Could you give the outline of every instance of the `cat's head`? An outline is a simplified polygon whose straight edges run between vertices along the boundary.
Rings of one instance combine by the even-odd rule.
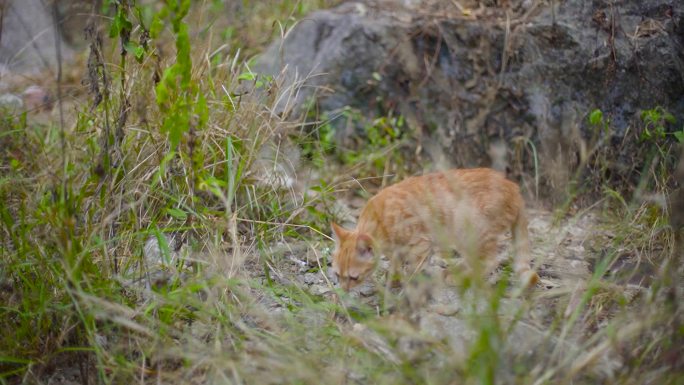
[[[336,244],[336,248],[333,254],[333,258],[331,271],[338,284],[346,291],[348,291],[363,282],[373,271],[375,267],[374,248],[374,244],[373,240],[369,235],[347,230],[334,223],[331,225]]]

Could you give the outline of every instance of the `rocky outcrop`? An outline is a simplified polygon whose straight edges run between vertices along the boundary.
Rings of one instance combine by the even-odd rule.
[[[10,1],[0,3],[0,11],[2,16],[0,46],[0,66],[6,70],[18,71],[22,72],[29,71],[48,70],[56,68],[57,61],[55,36],[57,35],[62,47],[64,57],[71,55],[71,51],[64,43],[60,35],[56,33],[54,18],[52,16],[51,8],[39,0]]]
[[[674,115],[679,123],[665,125],[666,130],[681,129],[684,113],[684,4],[663,0],[584,1],[574,0],[545,2],[509,0],[506,6],[486,6],[473,1],[443,2],[424,1],[345,3],[334,9],[315,12],[288,31],[283,40],[274,43],[258,60],[257,71],[280,76],[280,87],[301,86],[297,98],[281,106],[281,112],[301,112],[313,98],[321,111],[333,117],[348,105],[370,118],[391,113],[404,115],[424,151],[434,160],[443,154],[455,166],[496,165],[523,179],[528,191],[535,191],[533,175],[541,176],[542,189],[549,196],[566,189],[569,180],[585,167],[588,178],[599,171],[586,166],[604,160],[611,164],[601,166],[600,177],[616,184],[635,185],[647,156],[641,134],[640,111],[660,106]],[[586,116],[596,108],[602,109],[605,124],[590,126]],[[338,138],[342,141],[359,133],[339,119]],[[666,135],[662,143],[674,143],[674,137]],[[505,151],[496,151],[504,144]]]

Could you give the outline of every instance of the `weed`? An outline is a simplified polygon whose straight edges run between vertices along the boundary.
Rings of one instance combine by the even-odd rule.
[[[658,106],[649,110],[642,110],[640,117],[644,124],[643,130],[640,136],[640,140],[645,141],[654,141],[664,139],[669,134],[664,126],[667,124],[675,124],[676,120],[674,116],[666,111],[662,107]],[[675,132],[670,134],[676,136]]]

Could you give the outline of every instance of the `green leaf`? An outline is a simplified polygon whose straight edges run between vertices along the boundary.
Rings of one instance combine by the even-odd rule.
[[[256,74],[255,74],[251,72],[244,72],[238,76],[238,80],[251,80],[249,81],[256,79]]]
[[[173,12],[174,14],[172,21],[173,27],[177,34],[182,27],[182,20],[188,13],[190,7],[191,1],[189,0],[179,0],[177,1],[167,1],[167,3]]]
[[[205,100],[201,97],[195,99],[198,95],[198,86],[192,83],[192,61],[190,53],[191,47],[188,25],[182,21],[187,14],[191,4],[191,0],[179,0],[175,1],[166,1],[166,6],[162,7],[159,13],[152,18],[150,29],[150,37],[156,38],[164,26],[164,21],[170,17],[175,35],[176,63],[165,69],[161,80],[156,86],[156,102],[165,116],[160,130],[167,134],[173,150],[180,144],[183,134],[188,131],[191,119],[195,114],[199,116],[199,126],[205,125],[208,118],[208,111]],[[138,60],[142,60],[145,54],[144,50],[133,49]]]
[[[642,110],[640,116],[641,120],[644,121],[645,121],[648,115],[648,112],[646,110]]]
[[[195,106],[195,112],[198,117],[198,126],[201,128],[205,126],[208,120],[209,113],[206,100],[202,93],[199,93],[197,102]]]
[[[30,364],[33,362],[31,361],[26,359],[8,356],[0,356],[0,362],[6,363],[23,364]]]
[[[124,7],[119,7],[117,13],[112,22],[109,33],[109,38],[114,38],[120,35],[122,31],[130,31],[132,28],[132,23],[128,20]]]
[[[138,46],[133,53],[137,61],[140,62],[142,61],[145,51],[144,47],[140,46]]]
[[[184,23],[179,26],[176,39],[177,63],[174,65],[178,67],[178,72],[181,76],[181,86],[185,89],[189,89],[191,80],[191,70],[192,64],[190,54],[190,42],[188,28],[187,24]]]
[[[202,181],[208,185],[217,186],[223,188],[227,187],[227,182],[223,180],[217,178],[213,176],[208,176]]]
[[[677,131],[673,133],[675,137],[679,143],[684,143],[684,128],[681,129],[683,130]]]
[[[217,197],[224,199],[226,198],[223,190],[228,183],[226,181],[220,180],[212,176],[208,176],[199,182],[199,188],[204,191],[209,191]],[[230,197],[227,198],[230,199]]]
[[[172,148],[176,148],[180,143],[183,133],[187,131],[189,127],[189,121],[187,111],[183,111],[181,106],[178,106],[179,103],[175,103],[173,108],[176,109],[172,115],[166,117],[163,126],[163,131],[168,132],[169,136],[169,140]]]
[[[187,213],[180,209],[176,208],[167,208],[166,210],[168,214],[172,216],[174,218],[179,220],[183,220],[183,221],[187,219]]]
[[[671,124],[675,124],[676,122],[676,118],[671,113],[667,112],[665,112],[664,116],[664,120],[669,123]]]
[[[174,73],[173,66],[164,70],[161,81],[156,85],[156,95],[157,103],[162,109],[164,112],[165,105],[168,101],[170,97],[169,87],[169,83],[173,84],[173,77]]]
[[[141,48],[136,42],[132,41],[128,41],[125,45],[124,47],[126,51],[127,52],[131,54],[135,55],[137,49],[140,48]]]
[[[158,37],[164,27],[164,22],[163,24],[162,18],[165,17],[162,12],[160,12],[153,17],[150,27],[150,37],[154,39]]]
[[[157,240],[162,259],[163,262],[168,265],[171,261],[171,251],[167,240],[163,233],[155,226],[152,232],[155,236]]]
[[[591,125],[596,125],[600,124],[603,120],[603,114],[601,110],[599,109],[595,109],[590,113],[589,117],[589,121]]]

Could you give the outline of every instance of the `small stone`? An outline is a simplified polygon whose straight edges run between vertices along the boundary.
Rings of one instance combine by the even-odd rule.
[[[328,293],[332,291],[332,289],[326,285],[325,285],[313,284],[310,289],[312,294],[317,295],[322,295]]]
[[[319,279],[317,275],[313,273],[305,273],[303,279],[304,283],[308,285],[311,285],[319,282]]]
[[[352,371],[347,374],[347,375],[349,379],[353,381],[360,382],[366,379],[366,377],[364,374],[357,372]]]
[[[437,314],[444,316],[453,316],[460,312],[461,308],[460,308],[459,304],[435,304],[430,306],[430,310]]]
[[[369,297],[375,294],[376,290],[374,286],[372,285],[363,285],[358,291],[361,296],[365,297]]]
[[[23,102],[21,98],[13,94],[6,94],[0,95],[0,109],[5,109],[11,112],[15,112],[23,108]]]
[[[97,333],[95,335],[95,340],[99,347],[107,347],[109,346],[109,342],[107,336]]]
[[[550,280],[541,278],[540,281],[541,285],[547,289],[550,289],[555,288],[560,286],[560,284]]]
[[[51,98],[49,94],[45,89],[41,87],[36,85],[32,85],[25,90],[22,94],[23,99],[28,110],[43,110],[41,109],[50,110],[52,107],[52,103]]]
[[[165,240],[169,250],[169,255],[164,255],[162,248],[156,235],[150,236],[146,241],[143,250],[143,255],[148,266],[148,267],[155,266],[173,265],[178,257],[176,250],[177,249],[176,242],[176,236],[172,234],[162,234]]]

